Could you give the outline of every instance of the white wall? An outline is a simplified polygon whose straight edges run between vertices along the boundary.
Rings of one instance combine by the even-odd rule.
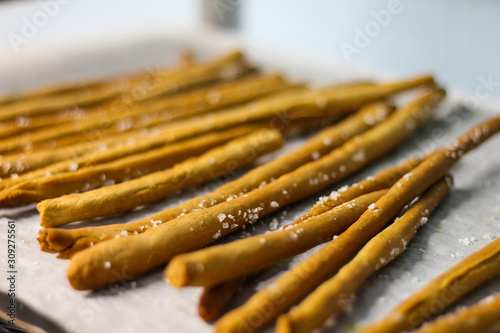
[[[499,62],[500,48],[500,1],[447,0],[425,1],[378,1],[360,0],[356,1],[302,0],[248,0],[240,2],[242,17],[242,29],[248,38],[282,50],[313,59],[327,60],[371,68],[394,74],[408,74],[431,71],[446,85],[457,87],[472,92],[488,78],[499,83],[491,87],[493,96],[500,100],[500,66]],[[395,6],[394,14],[382,24],[378,23],[372,12],[388,11],[391,6]],[[373,37],[369,37],[368,41],[360,39],[358,29],[364,32],[367,27],[373,29]],[[357,53],[342,52],[341,46],[347,47],[347,44],[357,48]]]
[[[71,40],[101,38],[105,36],[112,36],[125,39],[130,34],[135,34],[147,31],[155,32],[183,26],[191,26],[199,23],[201,16],[198,0],[184,0],[180,1],[168,0],[148,0],[144,1],[132,0],[39,0],[37,1],[13,1],[0,4],[0,51],[6,52],[16,50],[22,52],[31,47],[36,47]],[[15,34],[24,38],[27,43],[18,43]],[[35,29],[29,28],[31,24]]]

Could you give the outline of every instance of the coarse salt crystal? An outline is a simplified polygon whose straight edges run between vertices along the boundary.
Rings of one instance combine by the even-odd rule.
[[[488,232],[488,233],[483,234],[482,237],[484,239],[491,240],[495,239],[495,235],[491,233]]]
[[[221,230],[218,230],[217,233],[215,233],[212,237],[215,239],[219,238],[221,235]]]
[[[373,203],[369,205],[368,208],[372,210],[376,209],[375,208],[375,204]]]
[[[112,268],[111,267],[111,263],[109,261],[105,261],[103,264],[106,269]]]
[[[275,208],[279,207],[279,206],[278,202],[274,201],[273,200],[270,204],[271,207]]]
[[[279,223],[277,219],[275,218],[274,217],[270,224],[270,230],[272,230],[273,231],[278,229],[279,225]]]
[[[222,214],[218,214],[217,216],[220,222],[221,222],[226,218],[226,214],[220,213]]]
[[[424,216],[424,218],[423,216],[420,220],[420,226],[421,226],[425,225],[428,221],[428,218]]]

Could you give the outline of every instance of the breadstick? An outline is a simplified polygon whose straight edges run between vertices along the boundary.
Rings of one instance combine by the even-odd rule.
[[[53,113],[65,108],[77,105],[84,106],[102,102],[110,97],[117,97],[110,101],[101,104],[105,106],[118,106],[141,100],[149,99],[165,93],[176,91],[182,88],[244,72],[250,69],[240,52],[232,52],[217,59],[206,62],[161,73],[150,75],[151,80],[137,80],[132,86],[121,82],[109,85],[98,85],[95,89],[72,92],[60,95],[41,97],[35,100],[22,101],[0,107],[0,121],[10,120],[20,116],[35,115]]]
[[[59,252],[60,258],[68,258],[74,253],[91,245],[107,239],[113,238],[124,230],[130,233],[140,233],[147,227],[151,226],[151,219],[164,222],[174,219],[182,214],[186,214],[201,208],[210,207],[249,192],[313,160],[324,155],[334,149],[340,146],[347,140],[367,130],[384,120],[392,109],[383,103],[373,103],[365,107],[354,115],[320,132],[299,148],[291,152],[278,157],[271,161],[250,171],[238,179],[224,185],[217,190],[207,195],[192,199],[177,207],[172,208],[148,218],[131,223],[98,227],[90,227],[70,230],[50,229],[40,231],[39,242],[43,251],[52,252]]]
[[[428,318],[441,312],[451,304],[490,278],[500,274],[500,238],[492,242],[478,251],[470,255],[450,269],[436,278],[399,305],[383,319],[363,329],[362,332],[382,332],[386,333],[395,332],[402,332],[416,327]]]
[[[72,193],[88,191],[103,186],[121,182],[128,179],[135,178],[160,170],[167,168],[190,157],[198,155],[210,149],[258,129],[258,127],[248,125],[224,131],[211,133],[141,153],[134,154],[123,158],[61,174],[57,174],[41,178],[33,178],[7,188],[0,192],[0,207],[17,205],[40,201],[46,199],[53,198]]]
[[[418,165],[422,160],[422,158],[412,158],[393,167],[384,170],[359,182],[348,187],[345,187],[331,193],[330,196],[321,198],[319,202],[310,210],[295,221],[294,223],[305,221],[311,217],[321,214],[343,203],[365,194],[392,186],[398,179]]]
[[[216,80],[233,78],[253,70],[252,66],[248,64],[242,52],[238,51],[234,51],[223,55],[215,59],[202,63],[182,67],[176,70],[155,77],[154,83],[146,87],[140,86],[137,91],[132,91],[126,96],[122,96],[122,103],[139,102],[153,99],[165,94],[178,92],[180,89],[192,87],[198,84],[217,81]]]
[[[231,299],[238,288],[245,279],[245,277],[239,277],[223,283],[209,287],[205,288],[204,289],[199,301],[198,312],[199,316],[204,320],[208,322],[212,321],[217,317],[224,307]]]
[[[167,268],[165,276],[174,287],[190,286],[210,286],[230,279],[257,271],[274,263],[303,252],[317,245],[329,240],[346,229],[357,220],[370,204],[376,201],[385,194],[388,190],[382,190],[363,195],[351,201],[345,203],[323,214],[310,218],[307,222],[288,226],[283,229],[262,235],[255,236],[232,242],[216,247],[212,247],[176,256],[171,261]]]
[[[428,157],[411,172],[402,177],[396,184],[392,186],[388,193],[376,202],[352,225],[333,242],[329,243],[307,259],[280,277],[270,286],[253,295],[243,306],[234,310],[223,317],[216,324],[216,330],[222,332],[232,332],[244,329],[250,332],[256,330],[270,321],[302,297],[319,283],[329,274],[339,268],[348,260],[349,256],[380,231],[390,219],[394,217],[403,207],[407,203],[422,193],[433,183],[443,176],[454,163],[465,153],[480,144],[500,130],[500,116],[489,120],[477,126],[454,141],[449,148],[440,150],[432,154]],[[274,304],[272,311],[267,311],[263,314],[263,307],[269,304]],[[251,321],[254,316],[260,317],[259,325],[252,325]],[[435,157],[444,157],[440,161]],[[282,300],[277,304],[277,299]]]
[[[431,322],[425,324],[420,328],[411,332],[418,333],[442,333],[469,332],[480,333],[490,329],[500,322],[500,294],[495,296],[490,296],[484,299],[480,302],[472,306],[460,309],[453,313],[441,316]]]
[[[119,82],[123,82],[125,83],[137,81],[144,78],[144,76],[149,75],[142,72],[132,73],[124,76],[101,79],[85,80],[52,84],[41,86],[25,92],[15,93],[0,96],[0,105],[10,104],[19,101],[31,100],[52,95],[58,95],[58,96],[66,94],[108,85],[114,85]]]
[[[73,256],[68,269],[68,278],[74,289],[95,289],[103,287],[127,274],[134,276],[166,262],[175,255],[200,248],[209,244],[217,239],[282,207],[307,197],[344,178],[382,156],[404,140],[432,114],[431,110],[444,95],[444,90],[436,89],[418,98],[396,112],[376,127],[347,142],[340,148],[321,158],[284,175],[268,184],[247,194],[209,208],[182,216],[169,223],[159,225],[140,235],[115,239],[103,242],[78,253]],[[365,152],[364,159],[354,158],[361,151]],[[408,121],[412,121],[412,126],[405,126]],[[148,260],[144,260],[143,255],[147,256]],[[189,241],[184,238],[188,235]]]
[[[147,103],[143,103],[132,107],[128,106],[105,112],[98,112],[77,122],[64,123],[30,132],[20,137],[13,137],[0,140],[1,152],[11,151],[23,147],[28,140],[34,149],[39,148],[41,143],[54,140],[56,145],[60,145],[59,139],[72,135],[76,137],[76,141],[81,140],[82,135],[77,133],[93,130],[99,130],[107,134],[119,132],[119,127],[113,126],[124,120],[132,122],[139,122],[138,126],[129,126],[133,128],[152,126],[176,119],[206,112],[215,109],[237,104],[290,86],[280,77],[276,75],[267,75],[248,78],[234,82],[213,85],[208,88],[203,88],[186,93],[167,97]]]
[[[346,189],[343,188],[334,192],[328,197],[323,197],[310,211],[299,218],[291,224],[296,224],[305,221],[314,216],[319,215],[357,197],[383,188],[392,186],[394,182],[421,162],[422,158],[414,158],[403,162],[396,166],[382,171],[358,183],[354,184]],[[224,305],[223,301],[218,298],[218,293],[224,294],[225,303],[229,302],[236,291],[239,285],[236,280],[243,281],[242,277],[235,279],[222,282],[215,287],[216,291],[211,292],[211,287],[205,287],[203,295],[203,303],[200,297],[199,309],[199,313],[210,312],[209,320],[200,315],[203,319],[207,321],[211,320],[218,316]],[[213,303],[219,305],[211,310],[205,309],[204,303],[211,304]],[[209,299],[212,297],[216,298],[213,300]]]
[[[450,188],[451,178],[437,182],[426,191],[422,198],[391,225],[371,239],[356,255],[351,261],[342,267],[336,275],[323,283],[288,313],[279,317],[277,324],[276,331],[282,333],[310,332],[323,325],[326,320],[340,310],[345,302],[351,298],[369,276],[399,256],[416,234],[418,228],[426,222],[433,211],[445,197]]]
[[[138,206],[153,202],[165,197],[181,189],[197,185],[242,167],[248,165],[258,157],[283,146],[283,141],[279,132],[273,130],[263,129],[241,138],[235,139],[221,147],[214,148],[199,157],[194,157],[180,163],[169,169],[157,172],[126,182],[78,194],[73,194],[53,199],[44,200],[37,207],[40,213],[42,227],[52,227],[64,224],[60,222],[69,219],[66,217],[85,219],[128,211]]]
[[[0,106],[0,121],[5,121],[14,119],[17,117],[28,116],[32,114],[44,114],[57,112],[62,109],[78,105],[83,107],[101,102],[109,98],[115,97],[126,90],[130,86],[125,82],[119,81],[114,83],[105,85],[100,85],[88,89],[78,90],[74,92],[70,92],[60,95],[55,95],[43,96],[32,100],[20,101],[10,104]]]
[[[258,121],[271,118],[276,121],[297,109],[328,109],[333,110],[338,119],[343,117],[354,109],[372,100],[384,98],[392,94],[424,84],[432,83],[432,77],[421,77],[410,80],[376,86],[357,86],[338,89],[331,88],[317,91],[298,93],[284,93],[261,99],[257,102],[234,108],[230,108],[216,113],[201,116],[196,119],[181,120],[164,127],[159,133],[169,136],[178,136],[184,138],[211,130],[218,130],[243,123]],[[3,161],[1,169],[10,169],[14,164],[9,161]],[[18,161],[21,170],[27,167],[24,162]],[[135,135],[134,131],[128,133],[132,139]],[[101,143],[108,143],[104,139]],[[44,160],[49,159],[44,155]],[[86,145],[83,150],[88,149]]]

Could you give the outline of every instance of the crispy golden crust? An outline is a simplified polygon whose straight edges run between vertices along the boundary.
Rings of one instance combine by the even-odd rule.
[[[74,253],[83,248],[107,239],[113,238],[124,230],[130,233],[141,233],[147,227],[151,225],[150,220],[159,220],[165,222],[174,219],[182,214],[186,214],[204,207],[210,207],[234,197],[240,196],[259,187],[286,173],[323,155],[338,147],[347,140],[367,130],[371,127],[382,121],[390,114],[391,108],[382,103],[374,103],[365,107],[359,112],[343,121],[320,132],[298,149],[278,157],[272,161],[250,171],[238,179],[222,186],[210,194],[189,200],[183,204],[152,216],[148,218],[131,223],[125,224],[67,230],[50,229],[41,231],[39,240],[42,250],[50,252],[59,252],[61,258],[68,258]]]
[[[258,157],[283,146],[283,139],[279,132],[267,129],[262,129],[254,133],[234,140],[220,147],[214,148],[198,157],[193,157],[180,163],[169,169],[157,172],[126,182],[82,193],[67,195],[59,198],[44,200],[37,207],[40,213],[41,225],[45,227],[54,227],[73,221],[114,214],[130,210],[138,206],[153,202],[165,197],[181,189],[194,186],[224,175],[250,164]]]
[[[447,307],[488,279],[499,274],[500,274],[500,238],[492,242],[478,251],[470,255],[453,267],[432,281],[399,305],[383,319],[365,328],[362,332],[371,333],[383,332],[386,333],[406,331],[416,327],[422,322],[432,316],[440,313]]]
[[[391,225],[371,239],[356,255],[350,262],[343,266],[335,276],[323,283],[288,313],[278,319],[276,331],[281,333],[290,332],[310,332],[323,325],[328,318],[340,311],[345,302],[349,300],[361,286],[367,278],[380,268],[392,261],[403,252],[416,233],[418,228],[425,223],[432,212],[445,197],[450,188],[452,178],[439,181],[428,189],[424,195],[413,206]]]
[[[441,316],[434,320],[425,324],[420,328],[414,331],[414,333],[442,333],[469,332],[480,333],[492,328],[497,324],[500,323],[500,295],[487,297],[477,304],[457,310],[456,312]]]
[[[182,216],[169,223],[159,225],[140,235],[109,240],[77,253],[73,256],[68,269],[68,279],[73,287],[80,290],[101,288],[125,276],[134,276],[166,262],[175,255],[200,248],[209,244],[219,238],[282,207],[311,195],[342,179],[384,155],[404,140],[429,118],[432,109],[444,95],[444,91],[437,89],[425,94],[393,114],[385,121],[356,138],[346,142],[343,146],[320,159],[305,165],[256,190],[247,193],[228,202],[224,202],[209,208]],[[360,151],[364,152],[364,159],[354,158]],[[413,126],[405,126],[410,119]]]

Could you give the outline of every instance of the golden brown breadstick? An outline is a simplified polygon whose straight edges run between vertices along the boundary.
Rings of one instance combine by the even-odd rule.
[[[67,136],[60,137],[55,140],[57,146],[73,144],[81,140],[82,136],[91,134],[102,137],[133,129],[155,126],[178,119],[187,117],[230,106],[243,103],[253,99],[274,93],[289,90],[298,91],[305,88],[298,85],[292,85],[286,82],[278,75],[253,75],[228,82],[223,82],[182,93],[165,97],[148,102],[140,103],[134,107],[129,106],[108,111],[111,115],[107,117],[105,122],[97,116],[85,124],[78,123],[78,134],[70,133],[72,129],[62,126],[62,131],[70,134]],[[53,140],[40,143],[34,147],[43,148],[51,144]],[[85,126],[84,135],[79,131]]]
[[[436,89],[419,97],[394,113],[386,120],[374,128],[345,143],[342,147],[321,158],[284,175],[268,184],[237,198],[197,212],[193,212],[165,224],[161,224],[142,234],[129,237],[123,237],[103,242],[78,253],[73,256],[68,269],[68,278],[74,289],[98,289],[124,276],[133,276],[166,262],[175,255],[203,247],[243,226],[277,210],[282,207],[311,195],[344,178],[382,156],[404,140],[429,118],[432,109],[444,95],[444,90]],[[359,155],[360,151],[364,152],[364,159],[353,157]],[[408,121],[412,121],[412,126],[406,126]],[[143,260],[143,255],[147,256],[147,261]]]
[[[384,170],[359,182],[348,187],[347,186],[331,193],[330,196],[320,198],[319,202],[309,211],[298,219],[293,223],[298,223],[306,220],[312,217],[323,213],[343,203],[353,199],[361,195],[371,192],[390,187],[401,177],[419,164],[424,159],[420,158],[412,158],[393,167]]]
[[[147,74],[143,72],[137,72],[124,75],[126,76],[115,77],[76,81],[52,84],[41,86],[25,92],[16,93],[12,93],[0,96],[0,104],[3,105],[19,101],[32,100],[41,97],[45,97],[51,95],[59,95],[57,96],[84,90],[107,85],[114,85],[119,82],[135,82],[144,78]]]
[[[234,108],[230,108],[213,114],[203,115],[194,119],[180,120],[169,125],[165,125],[160,131],[160,140],[164,140],[161,134],[169,136],[177,136],[184,138],[211,130],[219,130],[244,123],[259,121],[271,118],[271,121],[279,122],[283,117],[298,109],[316,109],[333,110],[333,115],[340,119],[353,110],[370,101],[384,98],[388,96],[420,85],[432,83],[432,77],[419,77],[410,80],[374,86],[358,85],[342,88],[329,88],[318,91],[308,91],[301,93],[288,93],[276,94],[270,97],[261,99],[257,102]],[[3,172],[9,172],[14,164],[14,162],[3,160],[0,165]],[[33,164],[15,160],[21,170]],[[134,130],[120,135],[128,135],[132,139],[137,135]],[[98,142],[106,145],[110,139]],[[89,148],[86,144],[82,149],[87,152]],[[49,158],[44,155],[44,161]]]
[[[356,255],[350,262],[343,266],[335,276],[323,283],[288,313],[279,317],[277,324],[276,331],[282,333],[310,332],[323,325],[327,319],[338,312],[342,307],[356,292],[370,275],[396,258],[405,250],[406,246],[413,238],[420,226],[426,223],[430,215],[447,194],[452,182],[451,178],[439,181],[429,188],[415,204],[391,225],[371,239]]]
[[[78,90],[74,92],[70,92],[60,95],[54,95],[42,96],[35,99],[23,100],[6,105],[0,106],[0,121],[14,120],[17,117],[27,116],[31,114],[42,114],[53,113],[65,108],[76,106],[85,106],[94,104],[117,96],[130,87],[127,82],[119,81],[111,84],[99,85],[88,89]]]
[[[223,82],[189,92],[165,97],[161,99],[130,106],[119,107],[115,109],[96,112],[76,122],[71,122],[40,129],[25,134],[20,137],[12,137],[0,140],[1,152],[11,151],[23,147],[28,140],[32,146],[31,150],[40,148],[42,144],[50,140],[49,144],[61,145],[61,139],[66,145],[73,135],[75,137],[72,143],[80,141],[85,134],[80,133],[97,129],[107,135],[123,131],[121,128],[131,129],[152,126],[183,117],[204,113],[208,111],[244,102],[263,95],[290,87],[279,75],[258,75],[231,82]],[[125,120],[133,123],[128,127],[118,126]]]
[[[75,171],[38,178],[27,179],[23,182],[0,191],[0,207],[24,204],[43,200],[77,192],[83,192],[142,176],[160,170],[167,168],[188,158],[205,152],[210,149],[236,138],[250,133],[258,129],[258,126],[247,125],[224,131],[211,133],[148,151],[139,153],[93,166],[81,168]]]
[[[481,333],[492,328],[497,324],[500,323],[500,295],[498,294],[495,296],[489,296],[478,303],[469,307],[459,309],[456,312],[441,316],[434,320],[428,323],[426,323],[420,328],[411,332],[416,333],[444,333],[467,332]]]
[[[138,206],[153,202],[165,197],[177,191],[203,183],[218,176],[223,175],[250,164],[258,157],[283,146],[283,139],[278,131],[266,129],[262,129],[244,137],[235,139],[220,147],[214,148],[200,156],[191,158],[180,163],[169,169],[157,172],[126,182],[78,194],[67,195],[59,198],[44,200],[37,207],[40,213],[42,227],[53,227],[66,223],[68,216],[72,219],[86,219],[128,211]]]
[[[239,277],[223,283],[216,285],[210,287],[204,288],[202,295],[201,294],[198,309],[198,313],[201,318],[206,321],[209,322],[213,321],[219,314],[225,306],[231,299],[238,288],[245,279],[245,277]]]
[[[242,52],[238,51],[228,53],[206,62],[197,63],[164,73],[160,73],[153,77],[153,82],[147,86],[142,85],[134,88],[125,96],[121,96],[121,103],[140,102],[140,101],[151,100],[167,93],[175,93],[182,89],[192,87],[198,84],[217,81],[216,80],[233,78],[253,70],[252,65],[249,65]]]
[[[379,190],[356,198],[320,215],[312,217],[305,223],[290,225],[274,232],[255,236],[232,242],[216,247],[212,247],[176,256],[172,259],[165,272],[165,276],[173,286],[179,287],[186,286],[209,286],[259,270],[271,264],[303,252],[317,245],[330,240],[333,236],[342,232],[358,219],[368,206],[384,195],[388,190]]]
[[[396,184],[392,186],[388,193],[376,202],[352,225],[332,242],[328,244],[279,278],[270,286],[256,293],[242,306],[230,312],[221,318],[216,324],[216,331],[225,332],[235,332],[239,330],[254,331],[266,324],[302,297],[331,273],[342,266],[354,252],[382,229],[388,221],[396,215],[403,207],[407,203],[422,193],[433,183],[443,176],[454,163],[464,154],[486,140],[500,130],[500,116],[480,124],[454,141],[449,147],[432,154],[414,169],[399,180]],[[263,313],[263,308],[270,304],[274,305],[272,309]],[[256,315],[260,319],[258,325],[252,322]]]
[[[441,312],[451,304],[490,278],[500,274],[500,238],[493,241],[478,251],[470,255],[460,262],[436,278],[399,305],[389,314],[381,320],[363,329],[362,332],[368,332],[373,333],[382,332],[386,333],[407,331],[416,327],[428,318]]]
[[[59,252],[60,258],[69,258],[73,253],[104,240],[113,238],[124,230],[128,233],[140,233],[147,227],[151,226],[151,220],[166,222],[184,214],[197,210],[210,207],[230,199],[233,199],[257,188],[317,158],[322,156],[341,145],[347,140],[365,131],[384,120],[392,109],[383,103],[373,103],[365,107],[354,115],[320,132],[299,148],[291,152],[278,157],[271,161],[250,171],[235,181],[229,182],[210,194],[192,199],[183,204],[154,215],[150,218],[144,219],[131,223],[98,227],[91,227],[69,230],[53,229],[41,230],[39,240],[42,251]]]
[[[243,73],[251,69],[240,52],[233,52],[216,59],[207,62],[158,73],[134,80],[132,85],[120,82],[109,85],[99,85],[94,89],[86,89],[73,91],[60,95],[39,97],[35,100],[29,100],[8,104],[0,107],[0,121],[10,120],[20,116],[47,114],[56,112],[64,108],[78,105],[83,106],[103,102],[111,97],[116,97],[109,101],[101,104],[107,107],[115,107],[133,102],[154,98],[162,94],[177,91],[182,88],[205,82]]]

